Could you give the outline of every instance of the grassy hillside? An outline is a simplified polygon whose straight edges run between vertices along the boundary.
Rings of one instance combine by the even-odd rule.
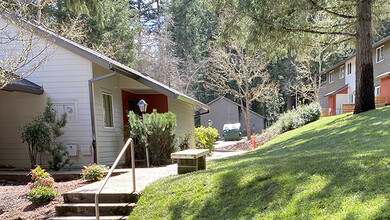
[[[357,115],[350,114],[324,118],[298,129],[285,133],[257,149],[242,155],[210,162],[206,171],[164,178],[147,187],[136,208],[131,215],[130,219],[176,219],[180,218],[191,219],[307,219],[390,219],[390,107],[385,107],[380,109]]]

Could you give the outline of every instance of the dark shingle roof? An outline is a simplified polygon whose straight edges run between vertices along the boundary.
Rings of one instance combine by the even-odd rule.
[[[18,80],[6,85],[2,90],[14,92],[15,91],[34,94],[40,95],[43,94],[44,91],[42,87],[28,80],[24,79],[19,79],[21,80]]]

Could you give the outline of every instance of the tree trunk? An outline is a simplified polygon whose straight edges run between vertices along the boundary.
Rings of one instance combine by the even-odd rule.
[[[42,12],[41,0],[37,0],[37,15],[36,20],[38,25],[42,24],[41,23],[41,10]]]
[[[374,88],[373,75],[372,47],[371,42],[371,0],[357,0],[357,19],[356,54],[356,101],[355,105],[354,114],[356,114],[370,110],[375,108]]]
[[[143,1],[139,0],[137,2],[138,13],[137,18],[137,22],[139,26],[140,24],[140,29],[138,35],[137,50],[138,56],[141,56],[142,48],[142,33],[143,27],[141,23],[141,2]]]
[[[245,107],[246,114],[243,115],[246,115],[245,119],[246,123],[247,137],[248,140],[250,140],[251,136],[251,130],[250,115],[250,109],[249,100],[246,100],[246,109]]]

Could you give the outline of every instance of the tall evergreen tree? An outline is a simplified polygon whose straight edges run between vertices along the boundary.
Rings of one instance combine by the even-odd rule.
[[[360,113],[375,108],[374,99],[373,68],[371,47],[372,39],[371,23],[373,22],[372,16],[372,6],[377,14],[376,18],[382,18],[389,15],[383,8],[389,7],[387,0],[349,0],[341,1],[319,0],[298,0],[294,1],[274,0],[230,0],[217,2],[219,9],[224,9],[226,17],[223,28],[223,32],[224,36],[235,36],[243,32],[248,32],[248,42],[256,47],[262,47],[270,52],[269,54],[275,53],[275,48],[280,49],[276,52],[287,54],[289,48],[298,49],[309,46],[311,41],[321,35],[337,35],[341,37],[340,42],[350,41],[355,42],[356,54],[356,98],[355,113]],[[317,23],[313,23],[313,16],[319,16],[323,19]]]

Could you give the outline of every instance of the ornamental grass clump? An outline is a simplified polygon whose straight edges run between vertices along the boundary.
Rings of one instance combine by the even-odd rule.
[[[32,182],[29,183],[28,186],[30,190],[28,194],[28,200],[32,202],[41,202],[50,201],[54,199],[58,194],[58,192],[54,191],[54,180],[49,173],[48,173],[43,169],[39,166],[38,166],[30,172]]]
[[[87,181],[96,181],[102,179],[104,176],[105,171],[109,169],[109,167],[105,165],[98,165],[95,163],[93,164],[89,164],[88,166],[84,166],[84,168],[82,171],[83,179]]]

